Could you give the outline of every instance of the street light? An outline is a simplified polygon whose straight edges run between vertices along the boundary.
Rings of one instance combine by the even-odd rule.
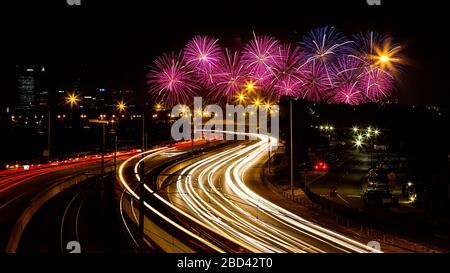
[[[254,101],[254,105],[257,107],[259,107],[261,103],[261,100],[259,99],[255,99]]]
[[[241,105],[244,101],[245,103],[246,97],[244,93],[243,93],[241,93],[237,95],[237,100]]]
[[[163,105],[161,103],[157,103],[156,105],[155,103],[155,110],[157,111],[161,111],[163,109]]]
[[[78,95],[74,93],[70,93],[66,98],[66,103],[69,104],[71,108],[78,105],[79,100]]]
[[[119,101],[117,105],[116,106],[119,111],[120,112],[121,112],[125,111],[127,107],[125,103],[123,101]]]
[[[357,147],[359,150],[362,146],[363,145],[362,140],[357,139],[355,142],[356,149]]]
[[[246,81],[245,84],[245,90],[249,92],[253,92],[256,88],[256,85],[251,81]]]

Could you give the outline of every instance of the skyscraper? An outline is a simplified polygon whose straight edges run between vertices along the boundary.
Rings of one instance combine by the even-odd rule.
[[[50,92],[49,79],[48,74],[45,67],[44,66],[40,66],[38,70],[35,74],[36,78],[35,79],[35,100],[36,106],[39,110],[43,110],[47,109],[50,103]]]
[[[35,86],[34,67],[32,66],[24,67],[26,66],[17,66],[18,72],[18,77],[17,84],[19,101],[18,104],[17,109],[22,111],[35,110]]]

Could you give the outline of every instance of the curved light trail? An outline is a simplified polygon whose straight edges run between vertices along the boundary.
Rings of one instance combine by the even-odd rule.
[[[168,200],[154,192],[146,184],[145,188],[167,206],[201,226],[231,241],[252,252],[376,252],[373,248],[309,221],[267,200],[250,189],[245,182],[246,177],[250,178],[249,170],[277,143],[277,139],[265,135],[253,134],[258,140],[249,144],[242,144],[199,160],[186,167],[180,172],[172,189],[168,188],[173,194],[168,194]],[[220,252],[224,251],[220,247],[191,232],[145,203],[146,207],[175,227]],[[119,173],[120,181],[125,188],[134,198],[139,199],[137,195],[126,182],[122,173],[128,161],[121,166]],[[154,151],[135,163],[134,172],[139,181],[138,168],[141,161],[148,159],[156,153],[166,151],[162,150]],[[135,159],[138,155],[129,160]]]

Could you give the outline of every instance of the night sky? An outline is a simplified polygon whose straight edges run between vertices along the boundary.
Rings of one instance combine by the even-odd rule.
[[[448,53],[448,16],[442,1],[420,1],[394,1],[382,0],[382,6],[376,7],[367,5],[366,0],[340,1],[310,1],[315,3],[304,4],[300,1],[165,1],[157,4],[153,1],[125,1],[81,0],[82,6],[68,6],[65,0],[39,1],[18,1],[2,5],[0,12],[0,102],[7,102],[14,98],[15,64],[45,64],[51,69],[56,81],[64,82],[81,68],[83,85],[88,89],[104,86],[116,89],[134,89],[141,93],[146,91],[145,78],[147,67],[160,53],[181,50],[186,41],[195,34],[206,34],[219,38],[224,46],[234,49],[250,38],[253,32],[274,35],[283,41],[295,43],[310,29],[328,24],[333,25],[347,35],[372,29],[385,34],[391,34],[404,47],[403,54],[408,62],[402,74],[402,78],[395,95],[402,104],[436,104],[448,107],[450,99],[448,83],[450,58]]]

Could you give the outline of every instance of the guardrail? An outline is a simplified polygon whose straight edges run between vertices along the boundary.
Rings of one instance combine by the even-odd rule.
[[[27,208],[21,214],[13,228],[5,251],[7,253],[16,253],[19,245],[20,239],[29,222],[35,213],[46,203],[51,199],[60,193],[73,186],[79,185],[81,183],[86,182],[86,180],[101,180],[115,175],[114,166],[105,168],[105,174],[101,174],[94,176],[85,173],[73,175],[69,177],[63,181],[55,185],[51,185],[39,194],[29,201]]]

